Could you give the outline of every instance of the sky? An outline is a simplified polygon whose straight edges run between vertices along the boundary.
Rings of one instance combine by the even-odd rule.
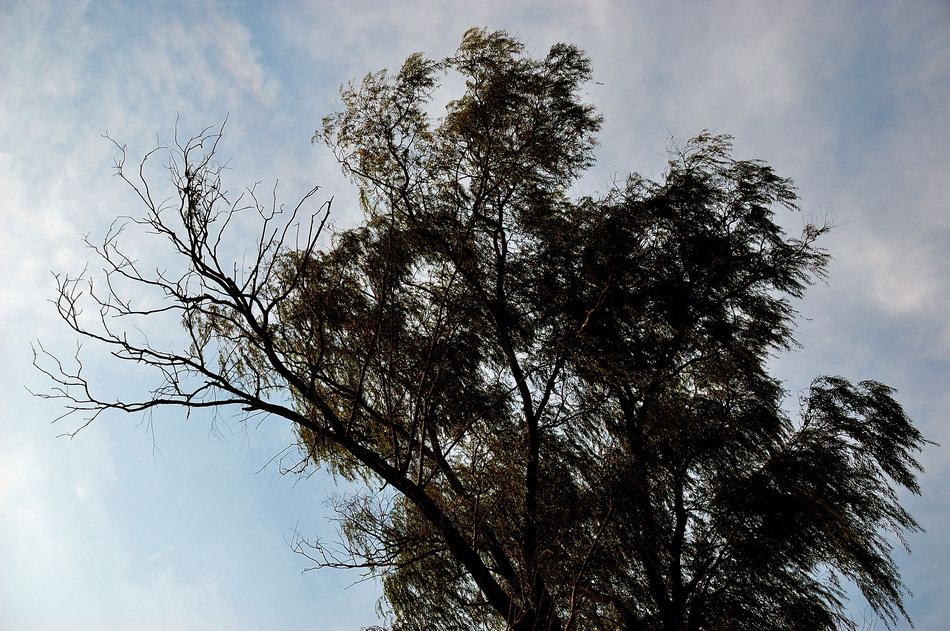
[[[353,631],[376,622],[377,584],[354,573],[315,570],[287,544],[296,533],[332,539],[334,528],[327,498],[347,491],[321,472],[304,479],[280,473],[294,458],[292,429],[271,419],[256,425],[169,410],[151,416],[105,415],[71,439],[56,436],[77,427],[73,419],[50,423],[62,409],[29,393],[49,386],[32,367],[31,340],[69,357],[78,341],[55,316],[53,273],[78,272],[92,259],[82,237],[100,238],[115,217],[142,212],[131,192],[112,173],[117,150],[103,135],[128,145],[130,161],[181,133],[228,121],[220,155],[230,162],[225,181],[232,190],[258,182],[290,202],[318,184],[321,200],[334,196],[334,223],[341,228],[359,221],[354,192],[327,149],[309,142],[322,117],[339,107],[338,86],[381,68],[396,68],[413,51],[438,59],[452,54],[468,26],[508,30],[539,57],[555,42],[572,42],[589,53],[595,75],[584,96],[605,116],[595,165],[576,186],[579,193],[595,195],[632,171],[659,178],[671,138],[685,139],[705,129],[734,135],[736,157],[764,159],[798,185],[803,213],[782,219],[792,230],[806,220],[830,220],[837,226],[822,243],[834,256],[827,281],[814,285],[799,304],[798,350],[777,357],[773,366],[793,397],[820,373],[889,383],[926,437],[943,445],[923,451],[922,496],[902,499],[928,532],[910,537],[912,553],[895,556],[913,596],[906,603],[918,630],[944,629],[950,617],[950,427],[945,418],[950,396],[950,3],[943,1],[736,2],[550,1],[422,2],[56,2],[0,0],[0,441],[0,629],[312,629]],[[136,396],[155,382],[85,347],[89,377],[110,396]],[[849,610],[860,623],[868,608],[856,599]]]

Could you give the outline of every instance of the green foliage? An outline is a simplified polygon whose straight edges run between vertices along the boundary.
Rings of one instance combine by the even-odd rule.
[[[340,235],[331,251],[306,264],[307,277],[281,313],[288,346],[313,359],[314,386],[346,422],[346,435],[387,461],[403,482],[381,475],[397,492],[389,511],[344,510],[349,553],[381,576],[394,629],[829,629],[844,624],[839,576],[855,581],[878,613],[891,623],[906,612],[890,537],[920,528],[897,502],[897,486],[917,493],[915,452],[925,444],[885,385],[826,377],[815,380],[796,422],[782,408],[784,389],[765,369],[772,354],[792,346],[793,304],[813,277],[822,275],[828,256],[813,244],[826,228],[808,225],[799,237],[788,237],[775,221],[776,209],[796,210],[795,187],[762,162],[734,160],[729,137],[704,133],[671,154],[667,171],[659,183],[636,175],[602,198],[571,200],[567,192],[580,172],[590,165],[600,118],[578,95],[590,76],[589,60],[575,47],[557,44],[542,61],[523,57],[523,46],[505,32],[468,31],[456,55],[438,62],[413,54],[397,74],[375,73],[343,91],[343,110],[325,119],[321,133],[359,188],[367,223]],[[365,461],[327,436],[304,429],[301,436],[313,459],[354,474],[367,475]],[[459,72],[466,89],[435,122],[428,113],[440,74]],[[435,509],[412,495],[422,492]]]
[[[338,501],[343,549],[298,541],[301,550],[325,566],[363,568],[381,577],[392,630],[569,630],[830,629],[853,626],[843,615],[841,579],[853,581],[889,625],[905,617],[903,585],[891,552],[920,526],[897,502],[900,488],[918,494],[916,454],[926,443],[884,384],[816,378],[794,417],[782,407],[787,392],[766,368],[773,355],[793,346],[794,301],[825,268],[829,256],[815,244],[827,228],[808,224],[798,237],[784,234],[775,212],[796,212],[795,186],[762,162],[733,159],[730,137],[703,133],[673,151],[659,182],[633,175],[602,197],[574,199],[568,193],[580,173],[591,165],[601,119],[580,95],[592,72],[587,57],[573,46],[558,44],[542,59],[526,58],[522,44],[506,33],[471,29],[454,56],[437,62],[413,54],[396,74],[374,73],[342,91],[342,109],[319,130],[359,189],[365,222],[338,233],[323,251],[316,246],[324,223],[314,219],[301,247],[290,246],[301,205],[280,229],[278,208],[226,199],[211,157],[219,135],[200,135],[179,148],[183,171],[171,162],[181,207],[155,204],[146,180],[126,179],[149,209],[141,225],[166,239],[188,265],[184,275],[147,278],[113,244],[119,228],[97,249],[111,278],[160,292],[164,307],[136,309],[109,283],[102,299],[87,285],[103,319],[99,332],[84,325],[80,279],[62,277],[59,313],[77,332],[114,348],[114,357],[155,367],[164,379],[149,402],[95,400],[84,378],[57,361],[47,373],[73,412],[142,411],[157,405],[234,406],[294,422],[306,460],[362,484],[365,492]],[[182,353],[137,344],[114,324],[115,318],[144,319],[177,312],[190,336]],[[222,263],[217,249],[225,229],[250,208],[264,221],[249,270]],[[458,73],[466,87],[437,120],[430,115],[442,75]]]

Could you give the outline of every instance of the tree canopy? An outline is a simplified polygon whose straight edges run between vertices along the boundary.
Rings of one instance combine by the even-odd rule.
[[[328,205],[309,211],[313,191],[291,211],[263,204],[251,190],[236,198],[225,191],[215,154],[220,133],[208,132],[175,147],[172,202],[157,202],[143,169],[131,176],[120,157],[117,170],[139,194],[147,210],[138,224],[166,239],[183,264],[183,272],[148,275],[116,246],[117,229],[96,247],[110,281],[103,290],[86,277],[61,277],[58,308],[70,327],[111,347],[118,359],[152,365],[162,380],[148,399],[124,402],[97,395],[79,369],[37,358],[72,410],[92,419],[105,409],[136,411],[162,405],[241,409],[289,420],[308,462],[363,483],[364,491],[338,501],[342,539],[338,547],[299,539],[297,548],[323,566],[363,568],[382,578],[385,611],[393,630],[452,629],[573,630],[826,629],[853,626],[844,613],[842,580],[853,581],[889,625],[905,617],[903,586],[892,550],[920,527],[897,500],[900,488],[919,494],[916,454],[926,443],[884,384],[822,375],[801,395],[798,415],[787,412],[784,385],[768,372],[770,358],[793,346],[794,301],[825,269],[829,255],[815,244],[827,227],[807,224],[799,236],[786,235],[775,213],[798,210],[795,187],[762,161],[734,159],[730,137],[705,132],[673,149],[659,182],[634,174],[602,196],[575,198],[570,192],[579,175],[592,164],[601,119],[581,95],[592,69],[583,51],[561,43],[536,60],[508,33],[471,29],[454,55],[439,61],[412,54],[396,73],[377,72],[342,90],[342,106],[313,137],[327,143],[357,187],[365,221],[324,238]],[[146,323],[172,312],[186,333],[181,348],[157,348],[115,327],[115,319]],[[249,214],[260,218],[260,237],[241,267],[220,254],[233,219]],[[464,91],[435,118],[433,100],[447,72],[464,78]],[[122,295],[122,282],[156,292],[160,306],[138,306]],[[86,320],[81,305],[91,297],[102,320]]]

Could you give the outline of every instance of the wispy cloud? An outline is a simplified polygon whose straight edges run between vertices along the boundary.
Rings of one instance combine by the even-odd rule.
[[[146,558],[146,562],[153,562],[167,554],[173,552],[175,548],[175,546],[171,544],[152,554]]]

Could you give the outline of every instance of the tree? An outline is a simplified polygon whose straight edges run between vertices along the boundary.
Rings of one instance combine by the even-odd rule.
[[[161,382],[144,401],[116,401],[97,394],[81,372],[38,349],[37,363],[57,384],[52,393],[90,422],[105,410],[141,411],[158,406],[241,410],[285,419],[294,427],[307,462],[364,484],[365,492],[339,501],[342,540],[338,547],[298,539],[296,548],[323,566],[362,568],[381,577],[393,629],[600,629],[828,629],[854,626],[844,615],[842,579],[853,581],[889,625],[907,616],[893,546],[920,527],[897,500],[900,487],[918,494],[916,454],[926,443],[884,384],[825,376],[814,379],[795,418],[782,407],[787,393],[767,369],[770,356],[793,345],[794,301],[824,269],[829,256],[815,244],[827,227],[810,225],[791,238],[776,224],[776,211],[797,209],[794,185],[763,162],[733,159],[730,137],[703,133],[671,153],[666,173],[658,183],[634,174],[603,197],[572,199],[569,188],[592,161],[600,118],[578,95],[591,75],[589,60],[573,45],[556,44],[543,60],[525,57],[520,43],[506,33],[471,29],[454,56],[438,62],[412,54],[397,73],[378,72],[342,90],[342,107],[313,138],[325,140],[357,186],[365,221],[322,241],[330,204],[309,211],[315,188],[291,211],[261,203],[252,189],[234,200],[224,189],[215,157],[220,132],[205,132],[175,148],[170,166],[174,203],[157,202],[144,167],[128,175],[123,151],[116,170],[142,198],[146,215],[133,223],[163,237],[184,267],[151,275],[117,247],[118,226],[95,248],[105,267],[105,290],[84,275],[59,279],[58,312],[77,333],[110,347],[117,358],[154,367]],[[262,224],[248,265],[232,264],[222,253],[233,224],[249,214]],[[184,345],[168,351],[126,332],[166,315],[183,324]],[[460,73],[466,88],[435,122],[429,113],[440,75]],[[163,301],[141,307],[124,297],[122,283],[154,292]],[[81,311],[90,298],[102,318],[90,322]]]

